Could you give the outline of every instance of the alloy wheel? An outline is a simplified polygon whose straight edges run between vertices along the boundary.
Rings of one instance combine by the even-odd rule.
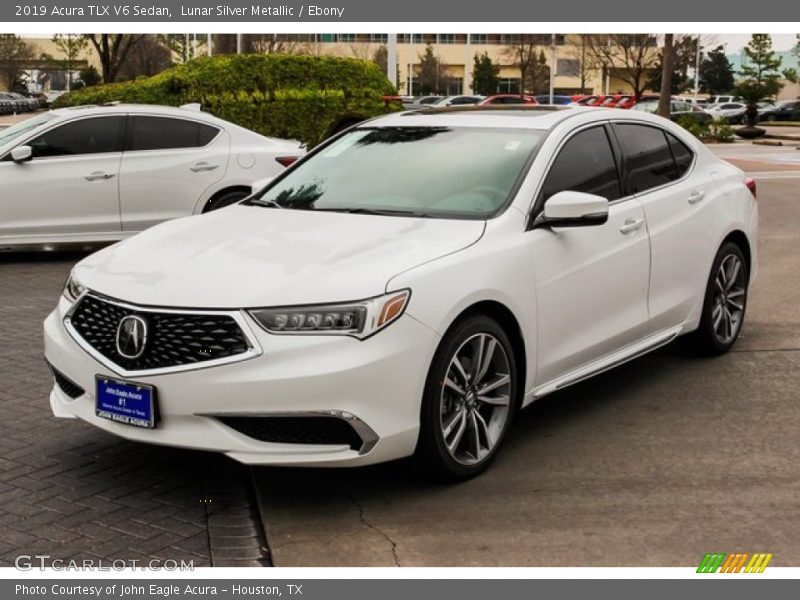
[[[453,459],[463,465],[473,465],[483,461],[491,455],[502,435],[507,424],[511,406],[511,371],[508,355],[499,340],[489,333],[478,333],[470,337],[459,346],[448,365],[440,399],[440,424],[442,436],[448,452]]]
[[[746,289],[745,272],[740,257],[734,254],[729,254],[723,259],[717,272],[715,282],[714,303],[711,316],[714,333],[720,343],[725,344],[731,343],[737,336],[743,320],[746,300]]]

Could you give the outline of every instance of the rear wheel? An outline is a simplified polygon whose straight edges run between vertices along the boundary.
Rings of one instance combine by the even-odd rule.
[[[233,204],[242,200],[249,195],[248,191],[241,189],[236,189],[223,192],[209,200],[203,211],[204,213],[219,209]]]
[[[691,347],[705,354],[715,355],[725,353],[734,345],[740,334],[745,315],[749,280],[749,274],[745,258],[739,246],[731,242],[727,242],[720,249],[715,258],[706,289],[703,311],[699,328],[686,338]]]
[[[495,457],[515,414],[518,377],[513,348],[506,333],[496,321],[486,316],[476,315],[460,322],[447,333],[440,344],[430,369],[423,399],[417,456],[425,467],[441,477],[452,480],[468,479],[484,471]]]

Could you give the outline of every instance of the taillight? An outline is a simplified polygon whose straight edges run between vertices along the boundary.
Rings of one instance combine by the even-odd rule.
[[[275,158],[278,163],[285,167],[289,166],[298,160],[300,158],[297,156],[279,156]]]
[[[752,178],[749,177],[744,179],[744,183],[755,199],[757,197],[757,190],[756,181]]]

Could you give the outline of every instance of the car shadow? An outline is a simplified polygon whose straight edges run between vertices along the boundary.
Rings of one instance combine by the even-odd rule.
[[[537,461],[537,448],[542,440],[559,436],[579,426],[588,427],[598,413],[613,410],[624,411],[631,402],[646,402],[647,394],[642,393],[652,383],[653,371],[680,368],[681,363],[696,361],[679,343],[674,342],[657,351],[540,399],[517,414],[515,421],[494,464],[483,474],[475,479],[455,484],[443,482],[430,475],[412,458],[371,466],[342,469],[273,467],[254,467],[255,480],[261,483],[262,493],[273,491],[279,503],[284,496],[287,503],[322,502],[356,494],[360,497],[390,498],[438,494],[436,490],[501,484],[507,469],[516,464],[528,463],[533,464]],[[654,404],[645,410],[660,410]]]

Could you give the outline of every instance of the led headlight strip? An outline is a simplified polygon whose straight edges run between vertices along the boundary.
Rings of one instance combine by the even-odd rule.
[[[288,335],[296,334],[317,335],[347,335],[361,339],[365,339],[384,328],[399,318],[403,313],[410,297],[410,290],[405,289],[368,299],[355,302],[254,309],[248,312],[268,333]]]

